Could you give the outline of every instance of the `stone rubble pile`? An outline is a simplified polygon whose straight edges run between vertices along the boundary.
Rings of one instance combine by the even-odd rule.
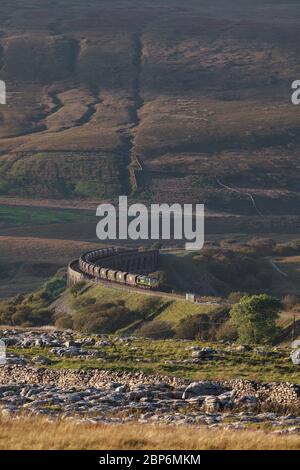
[[[248,396],[255,397],[259,403],[272,403],[279,404],[283,406],[289,406],[291,405],[300,406],[300,386],[296,384],[286,382],[276,383],[278,382],[265,383],[261,383],[253,381],[243,380],[232,380],[225,383],[234,389],[237,397],[243,398]]]
[[[194,395],[187,399],[187,386],[175,387],[165,383],[154,383],[150,384],[138,383],[128,384],[112,381],[99,388],[89,386],[83,389],[75,387],[63,388],[56,384],[30,384],[20,383],[0,385],[0,411],[3,417],[17,418],[21,414],[28,416],[44,415],[51,419],[75,419],[81,422],[106,423],[124,423],[129,422],[170,424],[201,425],[211,428],[218,427],[225,429],[245,429],[249,423],[268,423],[271,428],[278,432],[300,432],[300,418],[290,414],[283,415],[272,413],[254,413],[249,409],[242,411],[234,408],[235,396],[234,391],[225,392],[220,395]],[[205,393],[210,383],[199,383],[199,393]]]
[[[128,384],[133,385],[142,383],[147,384],[159,384],[164,382],[170,385],[178,385],[187,383],[184,380],[176,378],[159,375],[147,375],[141,372],[135,372],[135,373],[114,371],[95,369],[82,370],[78,369],[52,369],[40,367],[41,368],[11,364],[0,367],[0,384],[13,383],[44,384],[57,384],[61,387],[75,387],[79,388],[94,387],[99,388],[112,382],[119,382],[123,384]]]

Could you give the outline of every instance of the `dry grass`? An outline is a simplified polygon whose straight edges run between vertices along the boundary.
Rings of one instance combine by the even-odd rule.
[[[20,420],[1,420],[0,450],[7,450],[17,449],[21,450],[28,449],[45,450],[64,449],[62,450],[74,449],[83,450],[87,449],[108,450],[116,449],[125,450],[140,450],[145,449],[150,450],[159,449],[172,450],[176,449],[183,450],[253,450],[286,449],[291,450],[300,449],[300,436],[277,436],[258,431],[211,431],[189,427],[174,428],[169,426],[137,425],[105,425],[79,424],[72,422],[64,422],[50,423],[42,419],[22,419]]]
[[[0,298],[13,296],[19,293],[29,292],[38,289],[45,280],[54,274],[59,269],[67,266],[69,261],[76,258],[81,253],[99,246],[99,244],[72,241],[67,239],[61,240],[45,238],[19,237],[12,237],[0,236],[0,267],[1,273],[0,294]],[[53,236],[59,229],[60,224],[53,224],[52,229]],[[78,229],[82,224],[77,222]],[[23,227],[19,227],[21,234]],[[48,235],[50,229],[47,225]]]
[[[48,0],[33,0],[25,7],[20,0],[3,4],[1,14],[13,20],[5,22],[0,47],[1,78],[7,82],[9,93],[9,105],[1,108],[0,151],[0,194],[4,197],[50,199],[111,199],[120,194],[130,193],[127,165],[133,155],[138,155],[146,168],[138,176],[138,197],[160,201],[203,202],[210,211],[257,215],[245,191],[252,192],[263,215],[299,214],[299,194],[296,177],[299,159],[298,131],[300,124],[298,109],[290,103],[290,84],[299,73],[298,57],[299,29],[289,23],[294,8],[288,5],[284,16],[280,8],[280,24],[270,22],[274,8],[265,3],[247,5],[249,22],[238,21],[240,13],[235,8],[231,19],[232,0],[224,0],[223,6],[210,5],[209,0],[188,0],[185,12],[179,0],[169,0],[166,16],[164,1],[143,0],[136,8],[129,0],[110,2],[89,2],[82,8],[78,0],[69,0],[60,7],[60,25]],[[230,186],[241,188],[240,192],[225,190],[215,180],[215,175]],[[108,154],[106,159],[99,158],[101,153]]]
[[[55,262],[59,261],[63,264],[67,263],[85,250],[93,249],[99,246],[98,244],[72,241],[70,240],[45,239],[26,237],[12,237],[0,236],[1,262],[9,261],[14,262],[18,261],[37,262]]]

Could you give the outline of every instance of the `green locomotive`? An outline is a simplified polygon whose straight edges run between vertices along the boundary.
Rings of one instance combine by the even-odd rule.
[[[144,275],[138,275],[136,281],[137,286],[142,288],[149,289],[157,289],[159,286],[159,279],[152,277],[151,277]]]

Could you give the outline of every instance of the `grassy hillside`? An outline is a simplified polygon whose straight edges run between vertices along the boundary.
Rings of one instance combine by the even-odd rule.
[[[32,154],[17,155],[1,156],[0,161],[0,195],[13,195],[29,197],[39,194],[39,198],[88,198],[111,199],[124,192],[126,185],[126,175],[124,181],[124,159],[117,155],[105,155],[97,153],[75,152],[53,152],[45,153],[41,152]]]
[[[0,194],[26,198],[113,199],[117,194],[136,192],[137,198],[158,201],[204,202],[208,210],[254,218],[263,216],[267,229],[282,223],[273,216],[283,217],[291,227],[296,225],[287,218],[299,214],[299,112],[290,102],[291,84],[299,74],[299,8],[296,3],[268,2],[216,2],[187,0],[184,4],[177,0],[152,2],[148,1],[87,2],[84,7],[76,0],[67,0],[56,12],[49,2],[33,0],[26,7],[19,1],[2,6],[5,19],[0,40],[1,79],[6,80],[9,93],[9,106],[1,107],[0,156]],[[241,228],[249,225],[249,220],[239,219]],[[219,221],[228,232],[226,221]],[[137,167],[136,156],[142,165]]]
[[[137,292],[138,290],[132,291],[118,287],[90,284],[75,296],[71,292],[67,292],[58,302],[55,308],[59,311],[65,311],[73,315],[80,314],[87,316],[95,314],[110,305],[115,305],[117,301],[121,307],[131,312],[127,322],[121,322],[119,329],[117,322],[111,327],[114,333],[126,334],[133,331],[137,332],[142,325],[150,323],[154,321],[163,321],[175,326],[179,323],[181,319],[190,315],[209,314],[220,311],[220,304],[196,305],[187,301],[173,298],[166,294]]]
[[[225,297],[231,293],[239,291],[248,293],[267,292],[281,297],[287,294],[299,294],[299,239],[292,239],[286,242],[278,241],[268,238],[254,237],[256,238],[248,238],[243,241],[237,238],[221,239],[221,241],[207,242],[202,250],[195,252],[178,251],[174,252],[162,252],[160,259],[160,269],[164,271],[166,277],[165,285],[182,292],[192,292],[204,296],[218,296]]]
[[[43,238],[25,237],[12,237],[0,236],[0,298],[6,298],[21,293],[30,292],[41,287],[42,283],[55,274],[58,269],[63,268],[65,269],[70,260],[74,259],[84,251],[98,247],[99,244],[81,242],[77,242],[70,240],[60,240]],[[29,218],[29,213],[21,211],[17,219],[23,221],[25,216]],[[52,213],[42,211],[42,217],[53,217]],[[15,223],[16,212],[13,212],[13,222]],[[62,219],[59,223],[63,223]]]

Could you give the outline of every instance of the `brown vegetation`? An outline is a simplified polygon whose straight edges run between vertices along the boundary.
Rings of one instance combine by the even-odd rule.
[[[152,3],[145,0],[134,6],[129,2],[89,3],[84,9],[73,0],[59,10],[59,20],[49,3],[32,0],[27,8],[19,1],[4,5],[2,13],[6,19],[0,43],[1,79],[6,80],[9,92],[9,106],[1,108],[0,163],[0,195],[4,196],[78,199],[112,199],[121,192],[129,192],[136,187],[129,175],[128,166],[138,156],[142,167],[136,173],[139,197],[145,196],[146,200],[204,202],[208,210],[250,216],[299,215],[299,186],[297,178],[299,163],[299,140],[297,136],[300,123],[298,109],[290,104],[290,84],[298,75],[299,29],[296,16],[290,24],[289,6],[284,12],[280,10],[281,23],[275,22],[277,6],[242,4],[241,10],[229,0],[217,6],[205,0],[198,2],[190,0],[184,5],[174,0],[166,8],[163,1]]]
[[[67,240],[60,240],[44,238],[10,237],[0,236],[0,298],[12,296],[20,293],[29,292],[39,288],[43,282],[51,276],[55,274],[58,269],[66,267],[69,262],[83,252],[98,246],[92,243],[79,242]]]

